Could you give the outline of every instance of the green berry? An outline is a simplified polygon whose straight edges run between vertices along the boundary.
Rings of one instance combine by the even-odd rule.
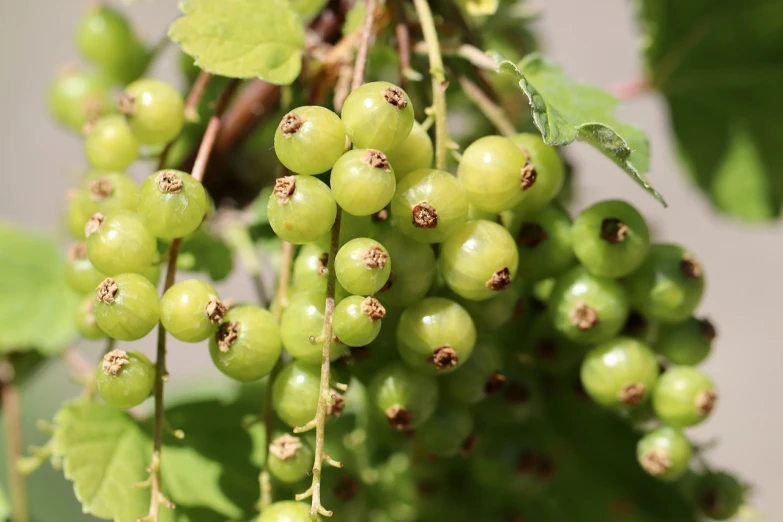
[[[517,208],[526,213],[532,213],[542,208],[553,199],[560,191],[564,183],[565,171],[562,161],[556,149],[545,144],[539,133],[521,133],[510,138],[520,148],[528,160],[526,172],[522,174],[522,187],[525,194],[523,199]]]
[[[95,298],[93,294],[83,296],[74,311],[74,320],[78,332],[83,338],[93,340],[106,338],[106,334],[99,328],[94,312],[94,308]]]
[[[694,489],[695,500],[700,510],[712,520],[729,520],[735,516],[745,501],[745,488],[735,477],[725,472],[712,472],[701,476],[697,479]]]
[[[106,354],[98,365],[96,372],[96,382],[98,391],[106,403],[117,408],[127,409],[139,405],[149,397],[153,389],[155,378],[155,367],[144,354],[134,351],[127,352],[115,349]]]
[[[340,248],[335,259],[335,271],[338,282],[351,294],[371,295],[381,290],[388,281],[392,265],[391,258],[383,245],[376,241],[368,238],[358,238],[350,241]]]
[[[386,315],[386,311],[382,304],[375,298],[354,295],[342,300],[336,305],[332,321],[334,335],[345,345],[354,347],[365,346],[375,340],[381,330],[382,318]]]
[[[77,30],[77,46],[84,57],[103,68],[114,68],[119,64],[125,62],[127,52],[134,40],[133,32],[127,19],[119,12],[105,5],[98,5],[87,13],[81,20]]]
[[[309,503],[290,501],[278,501],[263,509],[262,513],[256,522],[311,522],[312,520],[309,513],[310,507]]]
[[[387,228],[378,234],[376,238],[384,247],[395,262],[385,285],[378,291],[377,298],[386,306],[403,307],[408,306],[422,299],[427,293],[432,285],[435,278],[437,266],[435,256],[431,246],[427,244],[418,242],[391,228]]]
[[[474,422],[470,410],[465,406],[458,403],[444,403],[439,405],[431,417],[416,430],[416,436],[428,451],[436,455],[446,457],[455,455],[461,452],[466,456],[471,453],[477,440],[474,431]]]
[[[427,243],[436,243],[443,242],[465,223],[468,209],[468,203],[465,191],[458,179],[445,171],[430,169],[421,169],[408,174],[403,180],[398,180],[397,188],[391,203],[391,210],[395,225],[403,233],[415,240]]]
[[[706,419],[714,409],[718,398],[713,382],[702,372],[694,368],[686,366],[679,366],[668,369],[659,379],[652,396],[654,411],[663,422],[677,428],[689,427],[700,423]]]
[[[327,266],[329,254],[328,248],[322,248],[318,243],[310,243],[302,246],[294,261],[292,271],[292,286],[295,291],[315,291],[320,292],[325,295],[326,291],[328,275],[328,270]]]
[[[400,88],[388,82],[371,82],[360,87],[349,94],[342,107],[341,118],[349,137],[356,147],[364,149],[371,148],[386,152],[400,146],[410,133],[414,122],[414,109],[407,94]]]
[[[521,278],[532,281],[538,281],[554,277],[558,277],[574,265],[576,260],[572,248],[572,235],[571,221],[566,211],[558,203],[552,203],[529,215],[521,215],[520,219],[514,221],[509,227],[516,240],[519,250],[519,264],[518,273]]]
[[[398,362],[385,366],[376,374],[370,386],[369,395],[373,405],[386,419],[393,428],[399,431],[405,431],[417,428],[427,421],[434,412],[438,401],[438,387],[434,377],[418,374]]]
[[[138,212],[143,221],[145,226],[154,236],[165,239],[171,239],[183,237],[195,231],[201,224],[209,208],[209,199],[203,185],[187,173],[174,170],[161,170],[147,177],[140,190]]]
[[[690,442],[681,431],[664,425],[644,435],[637,444],[637,459],[644,470],[649,474],[661,480],[668,481],[676,480],[687,471],[692,453],[692,448]]]
[[[475,141],[465,149],[459,164],[458,176],[465,190],[470,203],[480,209],[489,212],[498,213],[513,208],[522,201],[529,185],[529,176],[533,169],[528,164],[527,157],[511,139],[500,136],[486,136]]]
[[[48,105],[50,113],[59,124],[72,130],[81,133],[87,124],[108,112],[112,112],[112,101],[110,97],[110,85],[103,76],[76,70],[69,70],[57,76],[49,87],[48,96]]]
[[[148,334],[158,322],[160,317],[160,301],[155,288],[147,279],[138,274],[126,273],[105,279],[97,288],[94,312],[98,325],[106,334],[116,340],[129,341],[140,339]]]
[[[283,240],[296,244],[301,244],[313,242],[319,239],[330,231],[335,221],[337,209],[334,198],[328,186],[318,179],[310,176],[285,176],[276,180],[274,191],[270,196],[267,207],[269,222],[275,234]]]
[[[516,315],[524,310],[525,304],[521,299],[516,289],[513,286],[501,292],[495,292],[493,296],[488,299],[480,301],[472,300],[463,298],[455,294],[454,299],[469,312],[475,323],[479,331],[493,332],[511,321]]]
[[[506,379],[502,372],[503,364],[501,355],[493,340],[479,338],[476,343],[471,358],[456,371],[443,377],[441,381],[443,385],[443,391],[453,399],[466,404],[474,404],[502,390]]]
[[[391,150],[386,152],[387,159],[391,164],[397,180],[401,180],[411,172],[421,169],[428,169],[432,167],[434,153],[432,141],[429,135],[418,122],[414,122],[411,132],[405,140],[398,146]]]
[[[224,374],[238,381],[247,382],[260,379],[271,373],[280,356],[282,345],[280,330],[274,316],[268,311],[255,305],[243,305],[231,308],[224,316],[216,334],[210,338],[209,350],[213,363]]]
[[[347,212],[356,216],[364,216],[373,214],[385,208],[390,202],[394,194],[396,185],[395,174],[384,153],[373,149],[355,149],[347,152],[338,159],[331,171],[330,183],[331,189],[337,204]]]
[[[121,95],[119,104],[121,112],[127,117],[131,131],[140,144],[154,146],[163,146],[174,140],[180,133],[184,125],[184,101],[181,95],[175,88],[163,81],[151,79],[139,79],[127,86]]]
[[[278,417],[291,427],[303,426],[315,417],[320,387],[320,366],[316,364],[309,364],[295,360],[283,367],[275,379],[273,386],[273,407]]]
[[[696,365],[701,363],[709,356],[716,333],[715,328],[709,320],[692,317],[682,322],[675,324],[664,324],[660,329],[654,346],[656,350],[671,363],[675,365]]]
[[[161,299],[161,322],[164,328],[175,338],[185,342],[199,342],[205,340],[214,334],[227,311],[226,307],[219,299],[217,291],[210,285],[202,281],[191,279],[173,285],[165,292]]]
[[[271,475],[282,482],[292,484],[304,478],[312,470],[314,459],[314,452],[308,443],[300,437],[296,437],[286,433],[278,436],[269,445],[269,455],[268,468]]]
[[[318,106],[306,106],[295,109],[284,116],[275,133],[274,140],[275,153],[282,164],[292,172],[302,175],[320,174],[331,169],[345,151],[346,139],[345,127],[339,117],[328,109]]]
[[[68,252],[68,263],[65,270],[65,279],[71,289],[80,294],[84,294],[93,293],[98,285],[107,277],[96,269],[95,269],[87,257],[87,251],[86,244],[82,242],[76,242],[71,245]]]
[[[92,216],[85,226],[85,233],[87,237],[87,250],[89,259],[95,268],[105,274],[112,275],[130,272],[140,272],[148,268],[158,256],[156,239],[146,229],[137,214],[127,211],[119,211],[106,215],[98,212]]]
[[[85,153],[90,165],[97,169],[105,171],[124,171],[138,159],[140,151],[139,144],[125,119],[121,115],[111,114],[100,117],[89,129],[85,141]]]
[[[317,291],[295,293],[290,299],[288,305],[282,315],[280,323],[280,329],[283,345],[293,357],[306,363],[317,364],[321,362],[323,342],[320,338],[324,324],[325,294]],[[333,360],[345,354],[348,348],[342,343],[332,341],[330,355]]]

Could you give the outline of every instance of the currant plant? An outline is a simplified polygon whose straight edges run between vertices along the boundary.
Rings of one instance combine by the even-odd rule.
[[[60,466],[87,514],[106,520],[288,522],[325,520],[373,522],[579,520],[690,521],[732,518],[746,503],[747,487],[729,473],[712,471],[689,428],[707,420],[719,402],[716,385],[697,367],[712,351],[717,329],[698,314],[705,287],[704,268],[694,252],[678,244],[660,243],[640,210],[611,193],[575,214],[568,203],[572,179],[561,149],[577,139],[594,147],[662,204],[664,198],[647,182],[648,146],[645,133],[614,118],[615,99],[597,88],[576,83],[536,51],[525,13],[512,2],[359,0],[342,2],[278,0],[189,0],[167,33],[181,55],[183,89],[151,76],[159,48],[146,46],[123,11],[104,4],[90,9],[79,24],[75,43],[90,67],[64,69],[51,84],[47,99],[54,121],[83,136],[86,171],[68,198],[63,223],[71,237],[67,260],[31,239],[0,227],[0,243],[18,257],[42,251],[40,265],[9,262],[15,306],[47,320],[47,333],[22,323],[7,336],[0,330],[0,383],[6,392],[19,378],[22,345],[61,356],[72,365],[85,393],[64,403],[48,429],[53,439],[18,463],[27,473],[48,459]],[[183,357],[209,354],[215,370],[188,391],[167,356],[169,337],[185,342]],[[100,360],[92,362],[67,345],[73,334],[106,345]],[[234,299],[220,289],[235,265],[255,298]],[[14,522],[28,522],[21,474],[13,475]]]

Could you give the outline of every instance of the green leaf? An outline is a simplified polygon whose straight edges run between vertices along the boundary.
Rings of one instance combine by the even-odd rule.
[[[533,119],[545,142],[550,145],[567,145],[578,139],[590,144],[620,167],[645,189],[665,205],[663,197],[648,183],[643,174],[648,169],[649,157],[649,145],[646,135],[642,130],[617,120],[613,114],[619,102],[616,98],[596,87],[576,82],[565,75],[558,66],[535,53],[526,57],[518,66],[509,61],[500,61],[498,72],[517,78],[532,107]]]
[[[783,82],[783,10],[778,0],[693,0],[686,2],[671,0],[643,0],[640,15],[644,32],[645,52],[652,85],[662,93],[668,103],[672,124],[684,165],[697,184],[709,197],[717,209],[744,220],[757,221],[779,217],[783,206],[783,157],[780,153],[780,138],[783,134],[783,100],[778,89]]]
[[[292,83],[299,75],[301,68],[301,58],[304,47],[304,28],[300,17],[290,6],[287,0],[185,0],[180,4],[184,16],[174,21],[169,30],[169,37],[196,60],[196,65],[211,73],[234,78],[250,78],[257,77],[271,83],[284,85]]]
[[[67,286],[64,277],[64,262],[53,242],[48,239],[0,222],[0,353],[36,349],[45,354],[54,354],[63,349],[76,334],[73,316],[77,298]]]
[[[233,260],[231,250],[220,240],[205,229],[200,229],[184,239],[177,262],[178,269],[186,271],[207,273],[213,281],[220,281],[226,278],[231,272],[233,268]]]
[[[76,496],[82,504],[84,512],[100,518],[115,520],[119,522],[134,522],[148,512],[150,494],[148,489],[133,487],[135,483],[143,481],[147,478],[146,468],[151,458],[151,441],[128,414],[104,404],[82,401],[67,403],[55,416],[56,431],[54,436],[55,454],[62,457],[65,477],[73,482]]]
[[[468,15],[475,16],[489,16],[493,15],[497,12],[500,3],[499,0],[459,0],[459,4],[465,11]]]

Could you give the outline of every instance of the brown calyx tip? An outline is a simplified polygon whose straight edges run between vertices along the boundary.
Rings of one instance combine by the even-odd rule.
[[[548,338],[540,338],[535,345],[535,353],[540,359],[548,361],[553,361],[557,359],[558,353],[557,343],[554,339]]]
[[[300,128],[304,124],[304,119],[300,115],[292,111],[284,116],[280,124],[280,128],[282,131],[284,137],[289,138],[295,134]]]
[[[427,362],[432,364],[439,370],[443,370],[453,368],[457,366],[459,362],[459,358],[455,350],[448,345],[445,345],[434,349],[432,355],[427,358]]]
[[[79,241],[71,244],[68,250],[67,257],[71,262],[87,258],[87,252],[86,243]]]
[[[715,512],[718,506],[718,493],[713,489],[709,489],[702,492],[701,493],[698,498],[698,505],[702,508],[703,512],[709,516]]]
[[[436,228],[438,223],[437,210],[425,201],[414,206],[412,210],[412,221],[414,226],[418,228],[423,228],[427,229]]]
[[[529,248],[535,248],[549,237],[545,229],[536,223],[528,222],[522,223],[522,225],[517,236],[517,244]]]
[[[369,269],[383,269],[388,261],[388,254],[381,248],[377,246],[372,246],[362,256],[362,261],[365,267]]]
[[[701,416],[706,416],[712,412],[716,405],[718,397],[717,393],[712,390],[704,390],[698,394],[696,398],[696,413]]]
[[[342,502],[349,502],[354,498],[359,490],[360,486],[358,482],[354,478],[349,475],[343,475],[338,479],[333,488],[333,491],[336,498]]]
[[[216,324],[220,323],[228,310],[228,306],[221,301],[215,296],[210,296],[210,299],[205,308],[205,312],[211,323]]]
[[[291,460],[296,457],[302,446],[301,442],[298,438],[286,433],[275,439],[269,446],[269,453],[280,460],[287,461]]]
[[[493,372],[487,379],[484,387],[485,395],[490,396],[495,394],[499,392],[505,385],[506,381],[506,376],[499,372]]]
[[[708,341],[712,341],[716,338],[717,334],[716,328],[710,320],[706,318],[704,318],[699,321],[700,323],[701,329],[704,336]]]
[[[666,473],[671,468],[672,464],[671,458],[668,452],[664,448],[656,447],[642,455],[640,459],[640,463],[643,469],[653,476],[660,476]]]
[[[384,99],[389,103],[399,109],[403,109],[407,107],[408,103],[404,93],[401,88],[394,86],[396,87],[390,87],[384,90],[383,93]]]
[[[136,100],[134,96],[127,92],[123,92],[120,96],[118,102],[119,112],[127,116],[133,115],[135,112],[135,104]]]
[[[373,297],[367,297],[361,304],[361,312],[369,317],[373,321],[381,319],[386,316],[386,311],[384,306],[380,302],[380,301]]]
[[[387,220],[389,216],[389,212],[388,210],[384,208],[375,213],[371,215],[371,220],[374,222],[383,222]]]
[[[642,383],[634,383],[625,386],[618,394],[618,399],[624,404],[631,406],[638,406],[643,400],[645,396],[646,386]]]
[[[404,431],[408,429],[415,415],[412,411],[403,408],[399,406],[394,406],[386,410],[385,415],[390,425],[395,429],[399,431]]]
[[[239,330],[241,326],[241,323],[234,321],[230,322],[224,323],[219,326],[216,336],[216,340],[220,351],[225,353],[229,351],[232,345],[237,339]]]
[[[89,186],[89,190],[90,198],[94,201],[100,201],[112,195],[114,191],[114,187],[110,179],[105,177],[101,177],[92,181]]]
[[[390,165],[388,161],[387,156],[382,152],[378,150],[374,149],[367,149],[362,159],[362,160],[373,168],[380,168],[386,170],[390,170]]]
[[[329,394],[329,399],[327,402],[327,408],[326,410],[327,416],[336,417],[340,417],[342,414],[345,407],[344,396],[339,393],[334,389],[330,389]]]
[[[318,265],[317,272],[319,276],[326,276],[328,273],[328,265],[329,253],[324,251],[318,258]]]
[[[509,269],[505,267],[495,272],[485,284],[488,289],[495,291],[502,291],[507,289],[511,284],[511,277]]]
[[[106,218],[104,214],[99,212],[96,212],[89,218],[85,225],[85,236],[88,237],[97,231]]]
[[[130,363],[130,361],[126,352],[118,349],[114,349],[104,355],[102,363],[102,370],[105,375],[112,375],[117,376],[121,371],[124,366]]]
[[[507,402],[514,404],[523,404],[529,401],[530,395],[530,389],[525,383],[514,381],[507,384],[504,396]]]
[[[109,305],[113,304],[118,293],[119,288],[115,281],[111,278],[106,278],[96,287],[97,296],[97,300]]]
[[[538,453],[529,449],[525,449],[519,456],[517,460],[516,471],[520,474],[530,474],[535,472],[539,466],[539,461],[540,457]]]
[[[176,172],[172,170],[161,170],[155,178],[155,182],[156,182],[160,191],[164,193],[178,194],[182,189],[183,185],[183,181],[180,175]]]
[[[279,204],[286,204],[295,191],[296,185],[294,176],[284,176],[276,179],[273,192],[276,197]]]
[[[599,318],[596,310],[583,301],[579,301],[571,312],[570,316],[572,324],[582,331],[589,330],[599,324]]]
[[[520,172],[520,184],[522,191],[526,191],[534,185],[537,179],[537,173],[532,163],[528,160],[522,168]]]
[[[680,262],[680,269],[683,275],[689,280],[696,280],[702,277],[703,273],[702,266],[694,256],[690,254],[684,254]]]
[[[463,443],[460,450],[460,454],[465,457],[469,456],[474,452],[477,445],[479,441],[479,437],[477,433],[472,433]]]
[[[378,291],[378,293],[382,293],[392,288],[394,282],[395,276],[393,271],[390,271],[389,276],[386,282],[382,288]]]
[[[622,243],[626,238],[630,228],[619,219],[615,218],[607,218],[602,221],[601,227],[600,238],[612,244]]]

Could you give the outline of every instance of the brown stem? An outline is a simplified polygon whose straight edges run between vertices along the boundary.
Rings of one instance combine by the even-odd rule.
[[[206,91],[206,89],[212,77],[212,74],[202,70],[191,87],[191,89],[186,100],[184,113],[186,118],[190,121],[197,121],[198,117],[198,106]]]
[[[12,509],[12,522],[28,522],[29,518],[26,485],[26,478],[17,468],[17,462],[23,453],[21,410],[18,390],[15,378],[15,371],[8,359],[4,358],[0,360],[0,399],[4,416],[8,473],[10,484],[11,505]]]
[[[408,74],[412,71],[411,62],[411,57],[410,34],[408,25],[408,21],[401,2],[394,2],[395,17],[396,19],[395,32],[397,40],[397,44],[400,63],[400,83],[402,88],[407,91],[409,87]]]
[[[513,124],[507,117],[504,110],[498,105],[477,85],[463,75],[459,75],[458,80],[466,96],[476,105],[492,124],[505,136],[511,136],[517,133]]]
[[[373,33],[373,25],[375,17],[376,5],[376,0],[365,0],[365,17],[362,25],[358,51],[357,52],[351,86],[351,91],[355,90],[363,84],[371,38]]]

